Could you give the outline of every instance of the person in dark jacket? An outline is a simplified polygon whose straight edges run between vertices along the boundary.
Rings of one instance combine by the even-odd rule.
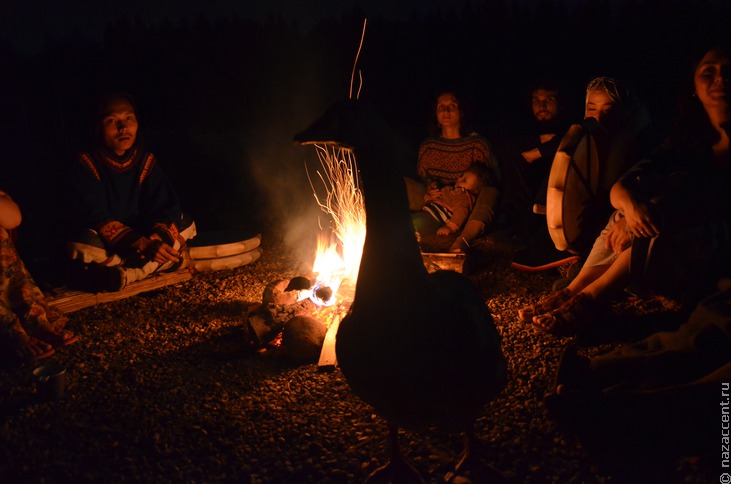
[[[546,188],[551,164],[562,137],[568,127],[561,88],[549,81],[538,81],[529,90],[531,119],[530,128],[526,133],[507,137],[496,143],[496,149],[503,173],[503,194],[501,202],[501,211],[507,219],[507,223],[525,238],[530,237],[539,225],[545,225],[545,220],[534,213],[534,204],[538,212],[546,202]]]
[[[68,244],[71,260],[68,284],[92,291],[118,291],[128,284],[141,279],[158,270],[174,270],[182,266],[184,262],[181,252],[186,240],[196,235],[195,224],[184,217],[177,194],[164,173],[155,155],[145,150],[137,135],[139,125],[134,101],[128,94],[110,94],[101,99],[97,115],[97,145],[79,154],[70,174],[71,201],[77,234]]]

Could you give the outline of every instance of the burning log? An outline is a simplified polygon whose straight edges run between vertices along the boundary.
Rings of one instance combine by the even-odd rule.
[[[447,253],[428,253],[422,252],[422,258],[427,271],[431,273],[440,270],[452,270],[459,273],[462,273],[465,260],[465,254]]]
[[[340,293],[348,297],[346,305],[335,301],[333,289],[328,286],[313,285],[314,278],[299,276],[289,280],[278,280],[267,285],[262,294],[262,304],[247,312],[246,319],[252,341],[259,347],[263,347],[275,340],[282,332],[282,342],[288,353],[292,351],[292,357],[297,360],[310,359],[311,347],[316,344],[318,353],[322,347],[325,334],[335,317],[335,313],[344,313],[353,297],[354,287],[349,281],[341,285]],[[293,328],[286,329],[293,323]]]
[[[327,286],[321,286],[316,289],[314,293],[315,297],[323,302],[327,303],[331,300],[334,293],[331,287]]]
[[[313,302],[308,299],[290,304],[285,305],[279,304],[263,304],[254,310],[247,315],[247,322],[250,332],[251,337],[258,346],[262,347],[276,338],[283,329],[285,325],[289,321],[296,316],[312,314],[317,307]]]
[[[312,316],[298,315],[289,320],[286,324],[282,332],[282,342],[285,348],[287,357],[298,362],[306,362],[318,360],[327,330],[326,325],[320,320]]]
[[[278,280],[267,285],[264,290],[262,296],[262,303],[265,305],[271,304],[286,305],[294,304],[301,298],[299,289],[295,290],[291,289],[291,281],[283,280]]]
[[[290,280],[287,286],[284,291],[300,290],[305,290],[309,289],[313,286],[312,281],[308,278],[301,276],[297,276]]]

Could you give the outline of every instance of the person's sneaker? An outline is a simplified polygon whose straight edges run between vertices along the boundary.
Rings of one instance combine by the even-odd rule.
[[[89,292],[114,292],[119,291],[126,286],[126,275],[123,269],[119,266],[106,266],[94,263],[84,264],[74,260],[69,266],[67,274],[67,284],[73,288]]]

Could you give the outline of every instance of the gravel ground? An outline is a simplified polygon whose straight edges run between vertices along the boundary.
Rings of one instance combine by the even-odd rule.
[[[250,305],[260,302],[264,286],[276,280],[301,275],[276,235],[263,237],[264,256],[257,262],[237,269],[197,274],[189,281],[120,301],[71,313],[70,328],[82,336],[77,344],[60,350],[52,359],[68,367],[69,387],[63,399],[45,402],[34,395],[30,365],[0,371],[0,407],[2,411],[0,482],[248,482],[299,483],[362,482],[369,473],[387,460],[386,423],[352,393],[339,370],[319,371],[316,364],[295,364],[287,359],[281,348],[253,350],[246,335],[245,312]],[[508,261],[512,247],[496,238],[483,238],[465,263],[465,271],[480,288],[503,337],[503,348],[509,362],[510,380],[504,392],[486,407],[476,426],[483,458],[501,470],[512,482],[715,482],[702,456],[682,456],[646,466],[644,458],[619,462],[587,452],[575,436],[563,432],[547,414],[541,398],[550,388],[560,352],[570,341],[537,333],[516,320],[517,309],[548,292],[560,275],[556,270],[532,274],[511,270]],[[402,449],[427,482],[438,482],[457,460],[462,447],[460,435],[402,432]],[[614,342],[584,347],[587,353],[607,351]]]

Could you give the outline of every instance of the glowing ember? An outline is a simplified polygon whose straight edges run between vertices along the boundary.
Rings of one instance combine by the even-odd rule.
[[[315,199],[322,210],[329,215],[331,226],[322,229],[318,236],[316,255],[312,270],[318,277],[308,296],[316,303],[329,306],[335,304],[337,292],[344,278],[356,282],[366,233],[365,218],[365,211],[362,192],[359,186],[358,172],[355,157],[351,151],[324,145],[315,145],[322,170],[316,173],[326,189],[326,196],[318,196],[313,184]],[[326,301],[314,294],[323,287],[329,287],[332,291],[332,297]]]

